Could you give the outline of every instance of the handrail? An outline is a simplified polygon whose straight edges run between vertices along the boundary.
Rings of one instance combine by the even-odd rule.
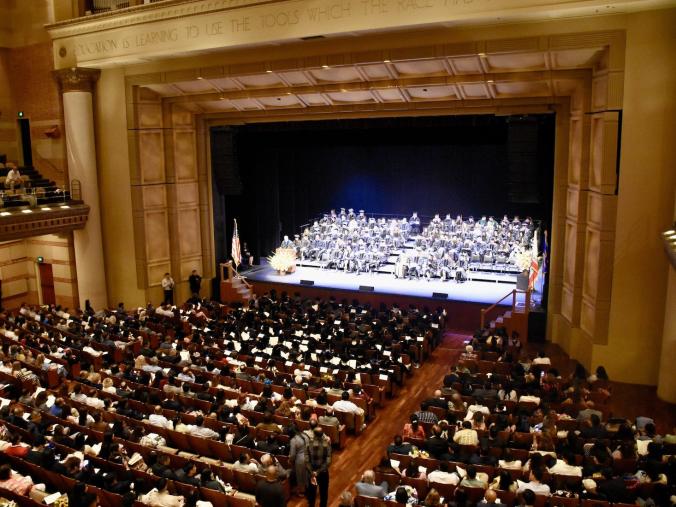
[[[512,297],[512,308],[516,307],[515,306],[517,289],[514,289],[511,291],[489,307],[485,309],[481,308],[481,329],[483,329],[485,324],[485,314],[492,310],[500,304],[503,300],[507,298],[511,295]]]
[[[486,322],[486,314],[497,307],[499,304],[510,296],[512,296],[512,311],[516,310],[516,295],[518,292],[522,292],[526,294],[526,315],[530,309],[530,296],[533,289],[530,289],[523,291],[516,289],[512,289],[512,290],[499,299],[497,301],[487,308],[481,308],[481,329],[485,328]]]
[[[233,260],[228,261],[220,264],[221,272],[221,280],[230,280],[236,277],[250,290],[253,286],[249,283],[248,283],[245,277],[236,272],[233,266]],[[224,268],[228,268],[227,269],[228,276],[226,278]]]

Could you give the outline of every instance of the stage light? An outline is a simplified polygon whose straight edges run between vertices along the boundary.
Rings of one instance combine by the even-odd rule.
[[[491,84],[494,83],[494,80],[490,79],[491,80],[487,80],[487,83]]]
[[[30,209],[25,209],[21,211],[23,212],[22,213],[28,214],[32,213],[32,210]]]
[[[10,216],[11,214],[10,212],[4,211],[2,212],[0,212],[0,216]]]
[[[225,97],[224,96],[220,96],[219,99],[220,100],[225,100]]]
[[[198,76],[197,79],[198,80],[202,80],[205,79],[201,76]]]
[[[383,60],[383,63],[391,63],[391,61],[392,60],[387,59]]]
[[[267,71],[266,69],[266,73],[272,73],[273,71],[268,69]]]
[[[481,58],[485,58],[487,57],[485,53],[481,52],[477,54],[479,55],[478,56]]]
[[[51,211],[51,208],[49,207],[42,207],[41,210],[44,211]]]
[[[329,65],[325,65],[327,64],[323,65],[322,66],[323,69],[328,69],[330,68]]]
[[[64,209],[68,209],[71,207],[67,205],[61,205],[60,208]]]

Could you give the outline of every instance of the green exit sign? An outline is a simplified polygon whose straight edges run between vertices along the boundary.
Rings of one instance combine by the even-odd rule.
[[[37,259],[37,263],[43,263],[44,261],[44,257],[42,256],[38,256]]]

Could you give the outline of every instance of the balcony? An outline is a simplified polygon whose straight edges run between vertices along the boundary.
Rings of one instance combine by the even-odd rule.
[[[47,234],[61,234],[85,227],[90,208],[81,201],[69,200],[67,204],[33,207],[18,207],[0,210],[0,241],[6,241]]]
[[[5,184],[8,168],[4,167],[0,169],[0,241],[4,241],[46,234],[58,234],[85,227],[90,208],[82,200],[79,180],[72,181],[69,188],[59,186],[44,177],[32,167],[19,167],[22,182],[14,188],[6,188]]]

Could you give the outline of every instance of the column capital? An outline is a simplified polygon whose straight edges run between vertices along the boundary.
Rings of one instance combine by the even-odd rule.
[[[72,67],[53,71],[53,74],[60,86],[62,93],[74,91],[79,91],[92,92],[94,84],[98,79],[100,75],[100,70],[80,67]]]

